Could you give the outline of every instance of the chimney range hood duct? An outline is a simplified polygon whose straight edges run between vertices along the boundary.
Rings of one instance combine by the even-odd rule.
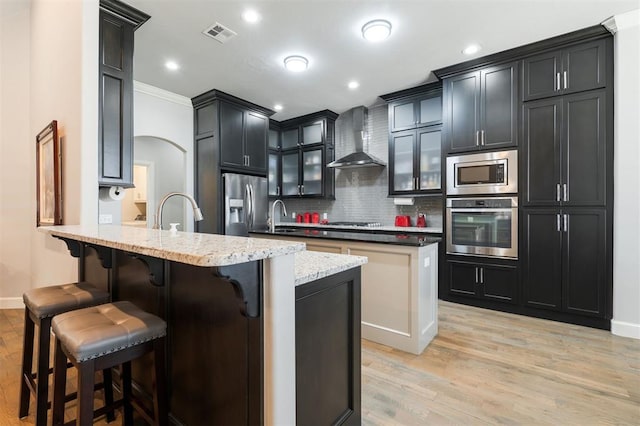
[[[355,143],[355,151],[343,157],[328,164],[327,167],[332,168],[376,167],[387,166],[384,162],[372,155],[363,151],[364,141],[367,137],[366,125],[368,112],[366,107],[360,106],[349,110],[345,112],[338,117],[338,121],[341,121],[342,129],[337,136],[347,141],[346,145],[350,147],[349,139],[353,139]]]

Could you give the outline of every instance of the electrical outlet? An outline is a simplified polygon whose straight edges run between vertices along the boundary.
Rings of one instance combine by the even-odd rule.
[[[113,222],[113,218],[111,214],[100,214],[99,217],[99,224],[110,224]]]

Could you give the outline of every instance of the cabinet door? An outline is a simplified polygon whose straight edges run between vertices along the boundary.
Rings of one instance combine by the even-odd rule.
[[[479,278],[479,268],[476,264],[462,262],[448,261],[449,275],[449,293],[454,294],[468,296],[476,296],[478,288]]]
[[[414,167],[414,150],[416,134],[415,130],[405,131],[391,134],[391,139],[389,147],[390,151],[390,193],[395,193],[415,190]]]
[[[578,45],[563,50],[563,66],[562,85],[564,93],[569,93],[593,89],[606,86],[606,44],[605,40],[599,40],[588,43]]]
[[[280,196],[280,157],[277,151],[269,151],[268,158],[268,196]]]
[[[479,278],[483,297],[503,302],[515,302],[519,284],[517,268],[516,267],[496,265],[478,265],[481,269]]]
[[[221,165],[236,166],[244,167],[245,163],[243,145],[244,110],[231,104],[220,102],[219,108],[220,120],[220,139]]]
[[[605,90],[601,90],[564,96],[563,106],[564,128],[563,135],[565,139],[562,146],[563,172],[562,180],[566,187],[566,198],[563,193],[564,205],[581,206],[605,206],[606,198],[605,190],[606,186],[607,165],[606,140],[606,113]]]
[[[562,304],[562,216],[559,209],[524,209],[522,214],[523,224],[523,251],[524,255],[523,264],[523,290],[524,304],[537,308],[541,308],[560,311]]]
[[[476,149],[479,144],[479,116],[480,76],[480,72],[473,72],[446,79],[444,85],[444,93],[446,105],[446,112],[448,120],[447,125],[447,142],[450,152],[470,150]]]
[[[577,314],[604,317],[607,282],[607,263],[606,218],[605,209],[563,209],[563,216],[564,241],[563,273],[564,281],[563,306],[564,311]]]
[[[280,149],[280,132],[274,129],[269,129],[268,134],[268,148],[273,150],[277,150]]]
[[[523,193],[523,205],[559,205],[561,193],[561,178],[560,167],[562,120],[562,100],[558,97],[523,103],[523,125],[522,168],[521,172]]]
[[[216,167],[218,152],[213,136],[200,139],[196,139],[194,148],[195,156],[195,187],[194,189],[196,201],[204,214],[204,220],[195,222],[195,231],[202,233],[219,233],[221,230],[221,219],[222,212],[217,198],[214,194],[219,194],[220,179],[220,175]]]
[[[551,96],[557,95],[561,88],[561,82],[559,78],[561,65],[561,51],[550,52],[523,59],[523,101],[526,101]]]
[[[417,131],[418,143],[418,148],[419,190],[441,190],[441,128],[430,128]]]
[[[245,116],[245,142],[244,153],[246,156],[246,166],[253,170],[266,172],[267,166],[267,143],[268,119],[266,116],[252,112],[247,112]]]
[[[281,134],[281,145],[283,150],[294,148],[297,148],[299,144],[299,136],[298,127],[295,128],[283,130]]]
[[[310,150],[302,150],[302,168],[301,195],[306,196],[317,196],[322,195],[323,171],[323,149],[321,148]]]
[[[396,102],[389,105],[389,115],[391,131],[398,131],[416,128],[416,103],[414,99]]]
[[[99,128],[98,156],[99,164],[99,185],[107,186],[114,185],[133,187],[133,107],[133,25],[100,10],[100,29],[99,33],[100,43]]]
[[[434,96],[417,100],[417,123],[418,127],[423,126],[439,124],[442,122],[442,96]]]
[[[299,151],[297,151],[282,153],[281,157],[282,173],[282,196],[299,196]]]
[[[480,73],[481,86],[480,107],[480,143],[482,147],[491,148],[517,145],[517,84],[518,78],[516,62],[484,69]]]
[[[323,142],[323,121],[320,121],[302,126],[302,145],[309,145],[318,144]]]

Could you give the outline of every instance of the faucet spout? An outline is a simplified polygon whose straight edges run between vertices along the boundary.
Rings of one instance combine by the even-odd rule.
[[[166,201],[170,198],[174,196],[180,196],[186,198],[191,204],[193,211],[195,221],[199,221],[203,220],[203,216],[201,211],[193,197],[187,194],[179,192],[172,192],[165,195],[161,200],[158,206],[155,214],[154,221],[153,229],[161,229],[162,221],[162,215],[163,207]]]
[[[277,199],[272,205],[269,226],[270,232],[273,233],[275,232],[275,206],[279,203],[281,204],[282,208],[282,212],[284,216],[288,216],[287,215],[286,207],[284,203],[281,199]]]

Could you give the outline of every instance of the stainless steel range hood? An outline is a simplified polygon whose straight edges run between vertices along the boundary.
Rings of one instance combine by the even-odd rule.
[[[334,168],[373,167],[387,166],[383,161],[370,154],[364,152],[364,141],[368,138],[366,128],[368,112],[367,108],[363,106],[359,106],[351,109],[339,115],[336,125],[337,127],[339,122],[343,127],[336,135],[341,139],[337,142],[343,142],[347,147],[355,151],[328,164],[327,167]]]

